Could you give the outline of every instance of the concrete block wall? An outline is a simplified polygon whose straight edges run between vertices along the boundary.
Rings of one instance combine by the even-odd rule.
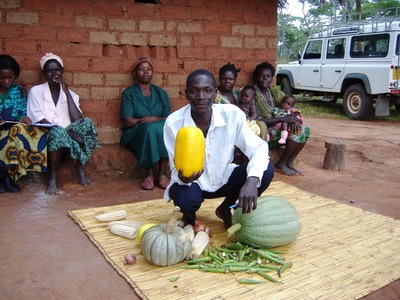
[[[184,95],[185,81],[188,74],[198,68],[208,69],[218,76],[218,69],[229,61],[242,68],[236,85],[240,86],[251,82],[251,74],[256,64],[266,60],[274,63],[276,56],[276,33],[277,1],[271,0],[161,0],[159,4],[146,4],[130,0],[0,0],[0,12],[1,52],[9,54],[16,58],[23,69],[18,82],[28,89],[32,86],[43,82],[38,59],[48,51],[61,56],[65,65],[65,77],[71,89],[79,94],[84,115],[89,116],[96,123],[102,148],[96,150],[89,164],[90,168],[99,173],[114,173],[120,170],[126,174],[139,175],[141,171],[132,155],[119,146],[121,123],[119,119],[120,95],[125,88],[132,84],[130,72],[133,60],[142,56],[151,57],[155,62],[154,84],[162,86],[169,94],[173,111],[187,104]]]

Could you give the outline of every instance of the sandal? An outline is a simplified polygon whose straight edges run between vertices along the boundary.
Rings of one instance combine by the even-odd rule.
[[[170,179],[165,175],[161,175],[158,179],[158,183],[160,188],[165,189],[167,188],[170,182]]]
[[[146,190],[150,190],[154,189],[154,177],[149,176],[145,178],[141,185],[142,187],[142,189]]]

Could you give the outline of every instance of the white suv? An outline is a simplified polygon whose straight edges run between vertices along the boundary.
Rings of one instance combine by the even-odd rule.
[[[343,98],[343,109],[350,118],[362,120],[366,118],[372,113],[374,99],[375,103],[375,116],[388,116],[390,112],[390,106],[395,105],[397,110],[400,110],[400,60],[399,56],[400,40],[400,16],[397,12],[400,8],[397,7],[395,16],[380,18],[375,18],[353,22],[332,23],[318,27],[318,33],[313,33],[308,40],[302,54],[299,53],[298,61],[285,64],[278,64],[277,69],[277,83],[286,94],[292,94],[301,92],[308,95],[323,96],[330,101],[336,101],[338,97]]]

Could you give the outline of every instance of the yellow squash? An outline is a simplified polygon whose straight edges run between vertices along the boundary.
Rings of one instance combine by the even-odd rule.
[[[203,169],[205,150],[205,145],[203,132],[199,128],[195,127],[188,126],[180,129],[177,134],[175,148],[175,155],[174,160],[175,166],[178,171],[181,169],[183,170],[183,176],[188,177],[192,176],[193,173],[201,171]]]

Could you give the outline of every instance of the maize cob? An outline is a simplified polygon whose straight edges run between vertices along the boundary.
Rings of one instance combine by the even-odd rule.
[[[193,242],[195,236],[193,226],[190,224],[188,224],[183,228],[184,230],[190,237],[191,242]]]
[[[120,224],[130,226],[136,228],[138,231],[142,223],[137,221],[132,221],[124,220],[122,221],[112,221],[108,223],[108,229],[111,229],[111,227],[117,224]]]
[[[192,244],[192,248],[188,258],[191,259],[195,259],[201,256],[201,255],[208,244],[209,242],[209,237],[207,233],[203,231],[199,231],[194,238]]]
[[[103,222],[116,221],[125,219],[127,215],[127,212],[124,210],[119,210],[117,211],[116,211],[105,213],[95,216],[96,220]]]
[[[113,234],[121,236],[132,240],[136,238],[138,230],[132,226],[120,224],[114,224],[110,229],[110,230]]]

